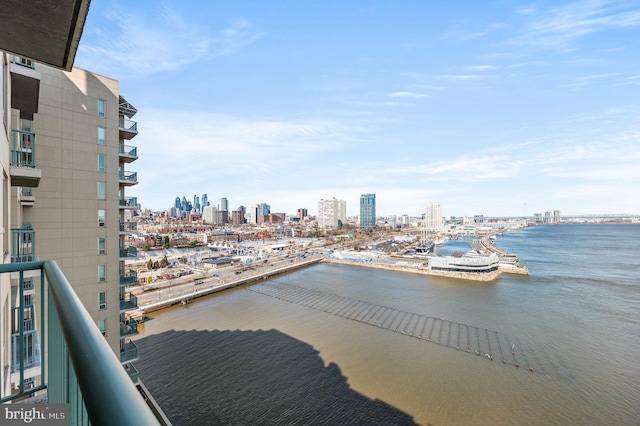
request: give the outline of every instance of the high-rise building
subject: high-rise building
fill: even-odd
[[[174,207],[177,209],[181,209],[182,207],[182,205],[180,197],[178,195],[175,200]]]
[[[201,212],[200,201],[199,197],[195,194],[194,193],[194,198],[193,205],[195,209],[199,212]]]
[[[318,227],[326,229],[331,229],[341,227],[346,221],[346,201],[334,198],[330,199],[321,199],[318,203],[318,217],[317,215]]]
[[[127,144],[137,133],[137,123],[130,119],[137,111],[119,93],[118,81],[87,71],[75,68],[68,72],[14,57],[10,69],[38,82],[34,103],[16,102],[6,116],[12,133],[11,181],[13,209],[11,219],[12,262],[55,259],[89,313],[113,350],[130,373],[136,370],[129,364],[137,358],[137,348],[129,338],[137,332],[137,325],[126,312],[137,308],[136,298],[127,291],[127,286],[138,283],[135,274],[127,270],[126,262],[136,258],[136,247],[128,247],[128,235],[136,230],[136,223],[132,221],[132,210],[137,208],[137,199],[125,196],[126,188],[138,183],[136,171],[127,170],[128,164],[138,159],[137,148]],[[29,331],[34,337],[25,340],[24,354],[37,353],[38,332],[35,320]],[[28,360],[37,368],[27,372],[27,378],[35,377],[38,366],[36,357],[30,356]],[[29,292],[37,278],[31,277]],[[17,286],[18,280],[13,280],[12,287]]]
[[[432,202],[427,204],[425,211],[424,220],[424,226],[426,231],[431,232],[441,232],[443,229],[443,218],[442,209],[440,203]]]
[[[553,213],[553,222],[556,223],[560,223],[561,221],[561,214],[559,210],[554,210]]]
[[[218,222],[218,210],[216,206],[215,206],[210,205],[203,208],[203,213],[202,217],[204,222],[207,224],[217,224]]]
[[[303,221],[307,216],[308,218],[308,212],[306,208],[299,208],[297,211],[297,215],[300,220],[301,221]]]
[[[208,206],[209,205],[208,198],[207,194],[202,194],[202,206],[203,208]]]
[[[360,198],[360,229],[371,229],[375,228],[376,224],[376,203],[375,194],[363,194]]]
[[[219,199],[218,208],[219,211],[227,211],[227,213],[229,209],[228,206],[228,201],[226,197],[223,197]]]

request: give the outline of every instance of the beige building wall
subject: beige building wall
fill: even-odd
[[[36,254],[40,260],[55,260],[58,264],[96,323],[106,319],[106,339],[117,354],[119,343],[119,261],[118,146],[119,137],[118,122],[118,81],[78,69],[66,72],[44,66],[37,66],[41,73],[39,109],[33,120],[33,130],[36,134],[36,166],[43,171],[39,187],[33,189],[35,200],[34,206],[22,207],[14,219],[14,226],[31,223],[36,233]],[[106,238],[106,254],[98,254],[98,238]],[[99,292],[106,292],[107,309],[99,309]],[[98,126],[106,129],[105,145],[98,143]],[[98,116],[98,99],[104,100],[106,105],[105,117]],[[106,156],[105,172],[98,171],[98,154]],[[98,210],[104,210],[106,214],[105,226],[98,226]],[[104,182],[106,190],[104,199],[98,198],[98,182]],[[99,277],[99,265],[106,265],[106,280],[102,282]]]

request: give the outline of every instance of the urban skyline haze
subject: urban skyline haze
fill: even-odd
[[[141,155],[135,166],[140,182],[131,192],[145,209],[164,210],[172,206],[175,194],[209,194],[210,200],[228,197],[231,209],[266,202],[276,211],[292,214],[302,206],[314,213],[318,200],[335,197],[346,200],[348,216],[357,216],[361,194],[376,193],[377,215],[421,215],[429,202],[440,202],[444,215],[514,216],[558,209],[564,214],[615,213],[640,213],[638,162],[640,158],[640,66],[637,55],[640,32],[640,4],[617,1],[553,1],[482,3],[465,1],[454,4],[422,2],[253,2],[145,2],[92,2],[74,65],[119,79],[121,92],[139,111],[140,133],[136,140]]]

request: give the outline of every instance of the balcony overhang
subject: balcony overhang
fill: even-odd
[[[73,64],[90,5],[90,0],[42,0],[33,2],[21,0],[2,0],[0,4],[0,49],[14,54],[69,71],[72,69]]]
[[[11,107],[20,110],[21,118],[32,120],[34,114],[38,112],[39,94],[40,79],[41,75],[38,71],[15,63],[10,63],[11,83],[12,88],[11,93]]]
[[[28,167],[10,166],[11,186],[30,187],[38,187],[42,174],[41,169]]]

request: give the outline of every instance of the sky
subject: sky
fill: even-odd
[[[246,1],[92,1],[74,65],[119,80],[121,94],[137,108],[138,135],[130,142],[138,148],[139,159],[126,168],[138,172],[139,185],[127,190],[143,207],[156,211],[172,207],[176,197],[207,194],[212,204],[227,196],[230,209],[267,202],[273,212],[295,213],[301,207],[316,215],[318,200],[335,197],[346,201],[348,216],[358,215],[360,194],[375,193],[377,214],[419,216],[428,202],[440,202],[444,215],[520,216],[559,209],[564,214],[640,214],[640,3],[635,1],[455,1]]]

